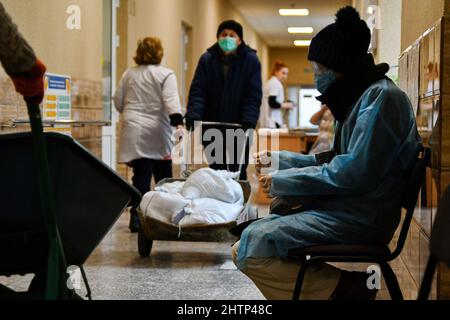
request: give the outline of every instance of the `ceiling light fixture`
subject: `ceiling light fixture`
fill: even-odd
[[[305,47],[310,46],[311,42],[311,40],[296,40],[294,43],[295,46],[300,47]]]
[[[279,13],[281,16],[308,16],[309,14],[309,10],[307,9],[281,9],[280,8]]]
[[[292,34],[310,34],[314,33],[314,28],[310,27],[290,27],[289,29],[288,27],[288,32]]]

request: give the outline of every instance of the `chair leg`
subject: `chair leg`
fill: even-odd
[[[305,261],[302,265],[299,271],[294,291],[292,300],[296,301],[301,299],[300,298],[300,297],[306,273],[311,264],[310,265],[309,261]]]
[[[403,295],[401,290],[396,276],[389,264],[385,262],[383,262],[379,264],[386,283],[389,292],[392,300],[396,301],[400,301],[404,300]]]
[[[418,297],[419,302],[420,301],[424,301],[428,300],[430,293],[434,275],[436,270],[437,262],[437,261],[434,257],[430,257],[427,264],[425,272],[420,289]]]

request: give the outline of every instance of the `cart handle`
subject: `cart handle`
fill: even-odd
[[[238,129],[243,129],[243,126],[240,124],[233,123],[215,122],[201,122],[201,125],[212,126],[224,127],[228,127]]]
[[[231,129],[244,129],[244,127],[240,124],[233,123],[213,122],[202,122],[198,121],[201,123],[201,126],[224,127]],[[239,171],[241,174],[243,168],[246,156],[247,146],[248,148],[250,137],[250,131],[246,131],[245,134],[245,140],[242,152],[241,153],[241,157],[239,160]],[[188,160],[184,165],[186,168],[182,172],[182,176],[185,178],[189,177],[191,173],[189,169],[189,165],[187,164]],[[191,143],[191,134],[193,134],[193,132],[188,132],[188,145],[192,144]],[[185,157],[185,152],[183,149],[183,157]],[[182,139],[184,138],[180,138],[180,142]]]

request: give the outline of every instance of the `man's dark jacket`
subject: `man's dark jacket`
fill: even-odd
[[[260,115],[260,107],[262,103],[262,89],[261,66],[255,50],[254,50],[244,43],[242,43],[236,52],[231,58],[226,78],[224,70],[224,57],[221,48],[216,44],[208,49],[206,53],[201,57],[192,83],[190,91],[186,119],[213,122],[239,123],[248,128],[255,128]]]

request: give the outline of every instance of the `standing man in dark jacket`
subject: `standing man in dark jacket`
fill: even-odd
[[[217,34],[218,42],[214,45],[201,57],[191,86],[187,110],[186,121],[188,130],[193,130],[195,121],[229,123],[240,124],[246,130],[255,128],[260,115],[260,108],[262,101],[262,84],[261,65],[255,50],[249,47],[243,40],[243,27],[234,20],[224,21],[219,27]],[[238,171],[241,150],[237,150],[237,145],[243,145],[242,141],[236,145],[233,141],[226,141],[223,152],[228,149],[230,153],[230,147],[235,149],[233,154],[238,156],[233,159],[222,158],[222,161],[214,161],[207,155],[211,168],[218,170]],[[245,162],[242,169],[241,179],[247,180],[246,172],[248,161],[248,147]],[[205,148],[212,142],[203,142]],[[225,133],[222,129],[223,138],[225,142]]]

